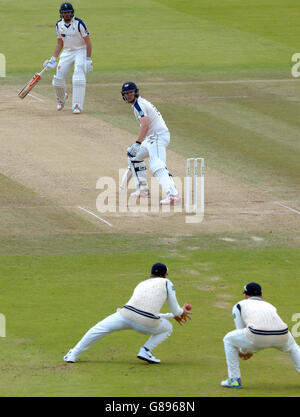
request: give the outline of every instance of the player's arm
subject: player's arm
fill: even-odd
[[[52,57],[44,62],[43,65],[48,70],[53,69],[55,68],[57,63],[56,60],[61,51],[63,47],[63,42],[62,38],[58,37],[57,39],[57,43]]]
[[[135,143],[132,144],[127,150],[127,155],[131,157],[135,157],[140,148],[141,143],[142,143],[147,135],[147,133],[149,129],[150,124],[149,120],[147,116],[144,116],[140,118],[140,130],[139,135]]]
[[[88,34],[87,36],[83,37],[84,43],[85,41],[86,49],[86,56],[87,58],[91,58],[92,49],[92,45],[91,40]]]
[[[177,300],[175,289],[173,283],[169,280],[168,279],[166,283],[167,295],[167,300],[171,313],[176,320],[179,324],[185,323],[187,320],[192,318],[188,316],[192,313],[191,312],[184,308],[180,307],[180,306]],[[164,318],[168,318],[170,317],[166,317]]]
[[[62,38],[58,38],[57,41],[57,42],[53,55],[53,57],[57,58],[61,51],[63,47],[63,42]]]
[[[246,327],[246,326],[242,318],[241,313],[241,307],[239,303],[237,303],[237,304],[233,306],[232,312],[234,321],[236,328],[237,329],[241,329]]]
[[[176,293],[173,283],[169,280],[166,280],[167,297],[167,301],[171,312],[174,316],[178,316],[182,314],[184,312],[183,308],[181,308],[177,300]]]
[[[146,137],[150,126],[150,122],[148,117],[146,116],[142,116],[140,120],[140,130],[139,135],[137,141],[138,142],[142,143]]]

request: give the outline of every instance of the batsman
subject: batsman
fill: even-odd
[[[74,114],[80,114],[83,110],[86,86],[86,73],[91,72],[93,68],[91,56],[92,47],[89,33],[85,24],[82,20],[74,16],[74,9],[71,3],[63,3],[59,11],[61,19],[56,24],[57,43],[52,57],[44,62],[44,67],[48,70],[53,69],[57,66],[56,75],[53,77],[52,84],[54,88],[57,100],[57,110],[60,111],[64,108],[65,102],[68,97],[66,90],[66,78],[74,65],[74,69],[72,80],[73,91],[72,98],[72,110]],[[56,60],[62,50],[58,64],[58,66]]]
[[[128,81],[123,84],[121,92],[124,101],[132,105],[133,111],[140,128],[138,138],[127,150],[128,164],[128,168],[123,177],[120,191],[126,187],[132,175],[135,181],[136,191],[130,195],[136,198],[146,197],[147,199],[150,195],[147,183],[146,167],[144,159],[149,157],[149,166],[154,176],[158,181],[165,196],[159,203],[163,205],[171,205],[179,203],[181,199],[176,188],[172,175],[168,170],[166,166],[166,149],[170,142],[170,132],[161,114],[153,104],[139,95],[139,89],[134,82]]]

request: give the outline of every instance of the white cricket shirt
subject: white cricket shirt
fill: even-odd
[[[287,329],[287,324],[283,322],[283,321],[278,314],[276,308],[271,304],[265,301],[258,297],[250,297],[241,301],[234,306],[232,311],[235,323],[237,328],[239,329],[247,327],[253,330],[259,330],[261,334],[266,334],[270,333],[274,334],[279,333]]]
[[[156,277],[154,278],[150,278],[138,284],[133,293],[132,296],[121,311],[121,314],[125,317],[139,323],[150,327],[154,327],[159,324],[160,317],[169,318],[183,314],[183,310],[178,303],[174,286],[170,280],[163,278]],[[167,300],[171,313],[165,314],[160,313],[161,308]]]
[[[63,41],[64,50],[69,50],[71,51],[85,48],[86,46],[83,38],[90,34],[89,33],[86,26],[82,20],[76,17],[73,17],[70,23],[66,24],[64,20],[60,19],[56,24],[56,34],[58,39],[62,39]]]
[[[147,136],[157,133],[162,133],[168,131],[168,128],[162,116],[156,107],[151,103],[147,100],[141,97],[138,97],[133,106],[134,114],[139,124],[141,124],[140,119],[147,116],[150,122],[149,129],[147,133]]]

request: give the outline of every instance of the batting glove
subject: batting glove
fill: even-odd
[[[46,60],[43,64],[44,67],[46,67],[46,70],[54,69],[55,68],[57,64],[56,59],[53,55],[49,60]]]
[[[86,73],[92,72],[93,70],[93,66],[92,59],[89,57],[87,57],[86,60]]]
[[[133,157],[135,157],[140,148],[141,144],[140,142],[136,141],[135,143],[130,146],[127,150],[127,155]]]

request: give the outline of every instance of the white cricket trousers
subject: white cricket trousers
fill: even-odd
[[[61,53],[57,67],[56,74],[53,80],[53,85],[57,92],[57,99],[64,99],[64,92],[62,97],[60,97],[60,87],[65,89],[66,78],[74,65],[74,70],[72,78],[73,91],[72,98],[72,107],[74,108],[75,104],[79,104],[80,109],[82,110],[85,96],[86,82],[86,47],[80,49],[72,51],[65,50]]]
[[[135,157],[131,161],[141,161],[145,159],[145,158],[149,158],[149,166],[153,174],[157,179],[162,188],[163,192],[166,194],[177,195],[178,193],[176,189],[172,175],[169,172],[166,167],[166,149],[169,144],[170,140],[170,135],[169,131],[159,133],[155,133],[149,136],[143,141],[141,146]]]
[[[223,340],[224,344],[225,353],[228,370],[228,378],[241,378],[239,363],[238,348],[242,349],[243,353],[247,352],[254,353],[267,348],[276,348],[280,350],[289,354],[292,360],[297,371],[300,372],[300,348],[289,331],[288,335],[288,339],[286,343],[281,345],[275,344],[265,344],[263,345],[254,343],[246,336],[247,328],[234,330],[226,334]]]
[[[167,320],[163,318],[160,319],[160,324],[154,328],[147,327],[125,318],[120,314],[118,308],[117,312],[107,317],[103,320],[99,322],[89,330],[87,332],[74,348],[72,353],[76,359],[80,356],[82,352],[86,350],[94,344],[112,332],[131,329],[143,334],[150,335],[150,337],[144,345],[147,348],[151,351],[153,349],[165,340],[171,335],[173,328],[171,323]]]

